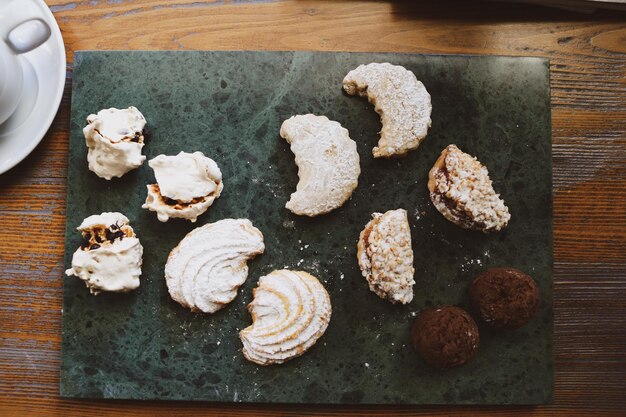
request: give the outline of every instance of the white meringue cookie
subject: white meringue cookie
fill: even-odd
[[[183,218],[195,223],[198,216],[204,213],[220,195],[223,188],[222,174],[216,163],[201,152],[188,153],[182,152],[175,156],[160,155],[150,160],[148,165],[154,169],[157,184],[151,184],[147,186],[147,198],[142,207],[156,212],[159,220],[165,222],[171,218]]]
[[[128,224],[128,219],[120,213],[112,212],[106,212],[99,215],[88,216],[77,229],[82,233],[87,242],[73,254],[72,267],[64,272],[69,276],[75,276],[85,281],[86,285],[95,296],[101,291],[122,292],[127,292],[139,287],[142,262],[143,248],[133,230]]]
[[[187,153],[181,151],[178,155],[174,156],[159,155],[148,162],[149,166],[154,170],[155,176],[162,195],[171,199],[183,202],[188,202],[197,197],[206,196],[216,192],[221,185],[222,175],[220,170],[216,163],[201,152]]]
[[[95,114],[90,114],[87,118],[88,124],[84,127],[83,131],[88,149],[87,157],[90,170],[100,177],[109,180],[114,177],[120,177],[129,171],[140,166],[146,158],[141,152],[144,145],[143,131],[146,124],[146,120],[139,110],[132,106],[126,109],[111,108],[102,110]]]

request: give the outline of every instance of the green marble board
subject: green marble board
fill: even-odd
[[[118,52],[76,52],[74,62],[69,162],[65,264],[67,268],[81,238],[75,229],[87,215],[116,210],[128,216],[145,249],[141,287],[132,293],[91,295],[81,280],[65,276],[60,394],[67,397],[305,403],[534,404],[551,402],[553,386],[552,235],[551,158],[549,71],[547,59],[482,56],[438,56],[386,53],[231,52]],[[154,175],[147,163],[119,179],[104,181],[88,170],[82,129],[87,115],[107,107],[121,107],[137,106],[146,117],[153,136],[143,150],[148,157],[200,150],[217,162],[223,172],[225,188],[221,196],[196,224],[177,219],[161,224],[154,213],[140,208]],[[480,323],[481,344],[477,357],[465,366],[448,370],[433,369],[417,357],[407,334],[412,320],[423,307],[451,303],[469,309],[467,286],[479,272],[493,266],[514,266],[534,276],[543,294],[539,313],[528,325],[516,331],[497,335]],[[192,314],[170,299],[162,272],[169,251],[194,227],[228,217],[250,219],[265,235],[266,253],[250,262],[249,276],[235,301],[214,315]],[[325,335],[303,356],[280,366],[261,367],[244,360],[237,332],[251,323],[246,308],[259,276],[283,267],[306,270],[319,277],[330,293],[334,314]],[[297,168],[287,143],[279,137],[279,126],[288,116],[309,113],[320,114],[340,122],[358,144],[362,172],[357,190],[343,207],[316,219],[293,216],[284,206],[297,183]],[[370,155],[381,127],[379,117],[365,99],[345,95],[340,85],[345,74],[359,64],[386,61],[405,66],[416,74],[432,95],[432,128],[420,148],[402,159],[376,160]],[[495,186],[510,208],[513,217],[506,231],[491,235],[463,230],[446,221],[429,202],[426,175],[444,147],[451,143],[476,156],[488,167]],[[356,262],[356,240],[372,212],[400,208],[408,209],[415,256],[415,299],[407,306],[393,305],[370,292]]]

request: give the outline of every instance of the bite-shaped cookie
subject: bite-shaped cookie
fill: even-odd
[[[105,212],[99,215],[93,215],[86,218],[77,229],[83,235],[83,242],[81,246],[73,255],[71,268],[64,272],[69,276],[74,275],[84,281],[92,294],[97,295],[100,291],[127,292],[139,287],[142,262],[143,248],[130,225],[127,217],[120,213],[114,212]]]
[[[463,152],[454,145],[449,145],[442,152],[429,173],[428,187],[433,204],[446,219],[463,228],[488,232],[499,231],[507,226],[510,216],[508,208],[494,189],[487,168],[475,158]]]
[[[197,312],[213,313],[221,309],[236,297],[238,289],[246,280],[248,273],[247,261],[264,252],[263,234],[247,219],[224,219],[195,229],[188,233],[170,253],[165,266],[165,277],[168,290],[173,300],[185,307]]]
[[[496,330],[512,330],[523,326],[536,314],[540,303],[540,292],[538,286],[532,278],[520,270],[509,267],[499,267],[490,269],[480,274],[473,282],[470,287],[469,293],[472,305],[474,309],[486,323]]]
[[[195,223],[197,218],[207,210],[220,195],[223,189],[222,174],[216,163],[201,152],[188,153],[182,152],[174,156],[159,155],[147,162],[154,171],[157,183],[147,185],[147,198],[142,207],[156,212],[159,221],[165,222],[172,218],[183,218]]]
[[[102,110],[95,114],[90,114],[87,118],[87,124],[83,130],[88,150],[87,158],[89,169],[102,178],[109,180],[114,177],[120,177],[129,171],[140,166],[146,158],[141,152],[144,145],[146,120],[140,111],[132,106],[125,109],[110,108]]]
[[[299,180],[296,191],[291,196],[285,207],[297,215],[315,216],[324,214],[344,204],[357,186],[360,173],[359,157],[356,144],[349,136],[348,131],[335,121],[331,121],[327,117],[309,114],[293,116],[283,122],[279,134],[290,144],[298,169]]]
[[[259,279],[258,287],[253,290],[254,300],[247,306],[253,321],[252,325],[242,330],[240,336],[243,346],[243,354],[249,361],[262,365],[280,364],[303,354],[324,334],[331,317],[331,302],[327,291],[317,278],[303,271],[277,270]]]
[[[463,309],[453,306],[439,306],[424,310],[417,316],[411,328],[411,338],[414,346],[422,358],[431,365],[441,368],[448,368],[463,365],[472,359],[477,353],[480,339],[477,325],[470,315]]]
[[[385,214],[373,213],[373,219],[368,223],[360,234],[357,249],[358,262],[363,276],[367,279],[370,289],[380,297],[395,303],[407,304],[411,302],[413,298],[414,273],[410,229],[406,210],[401,209],[387,211]]]
[[[393,65],[389,63],[372,63],[365,65],[361,65],[347,74],[343,81],[343,88],[348,94],[353,95],[367,96],[369,102],[375,106],[375,110],[381,117],[382,128],[379,142],[377,147],[373,148],[374,157],[403,157],[410,151],[416,149],[426,136],[431,123],[431,117],[432,108],[430,95],[424,86],[413,73],[401,66]]]

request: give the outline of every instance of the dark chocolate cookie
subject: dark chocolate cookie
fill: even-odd
[[[493,328],[497,330],[509,330],[518,328],[524,325],[534,316],[538,309],[540,301],[540,292],[534,280],[523,272],[513,268],[504,267],[490,269],[480,274],[473,282],[470,287],[469,293],[473,307],[482,319]]]
[[[434,366],[442,368],[446,368],[463,365],[475,356],[479,345],[479,335],[476,323],[465,310],[454,306],[440,306],[423,310],[414,321],[411,330],[411,338],[414,346],[425,361]]]

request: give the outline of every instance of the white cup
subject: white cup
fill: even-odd
[[[18,58],[19,54],[28,52],[44,43],[49,38],[51,31],[46,22],[42,20],[40,11],[35,7],[34,2],[19,0],[0,0],[0,124],[4,123],[13,113],[21,101],[23,82],[23,70]]]

